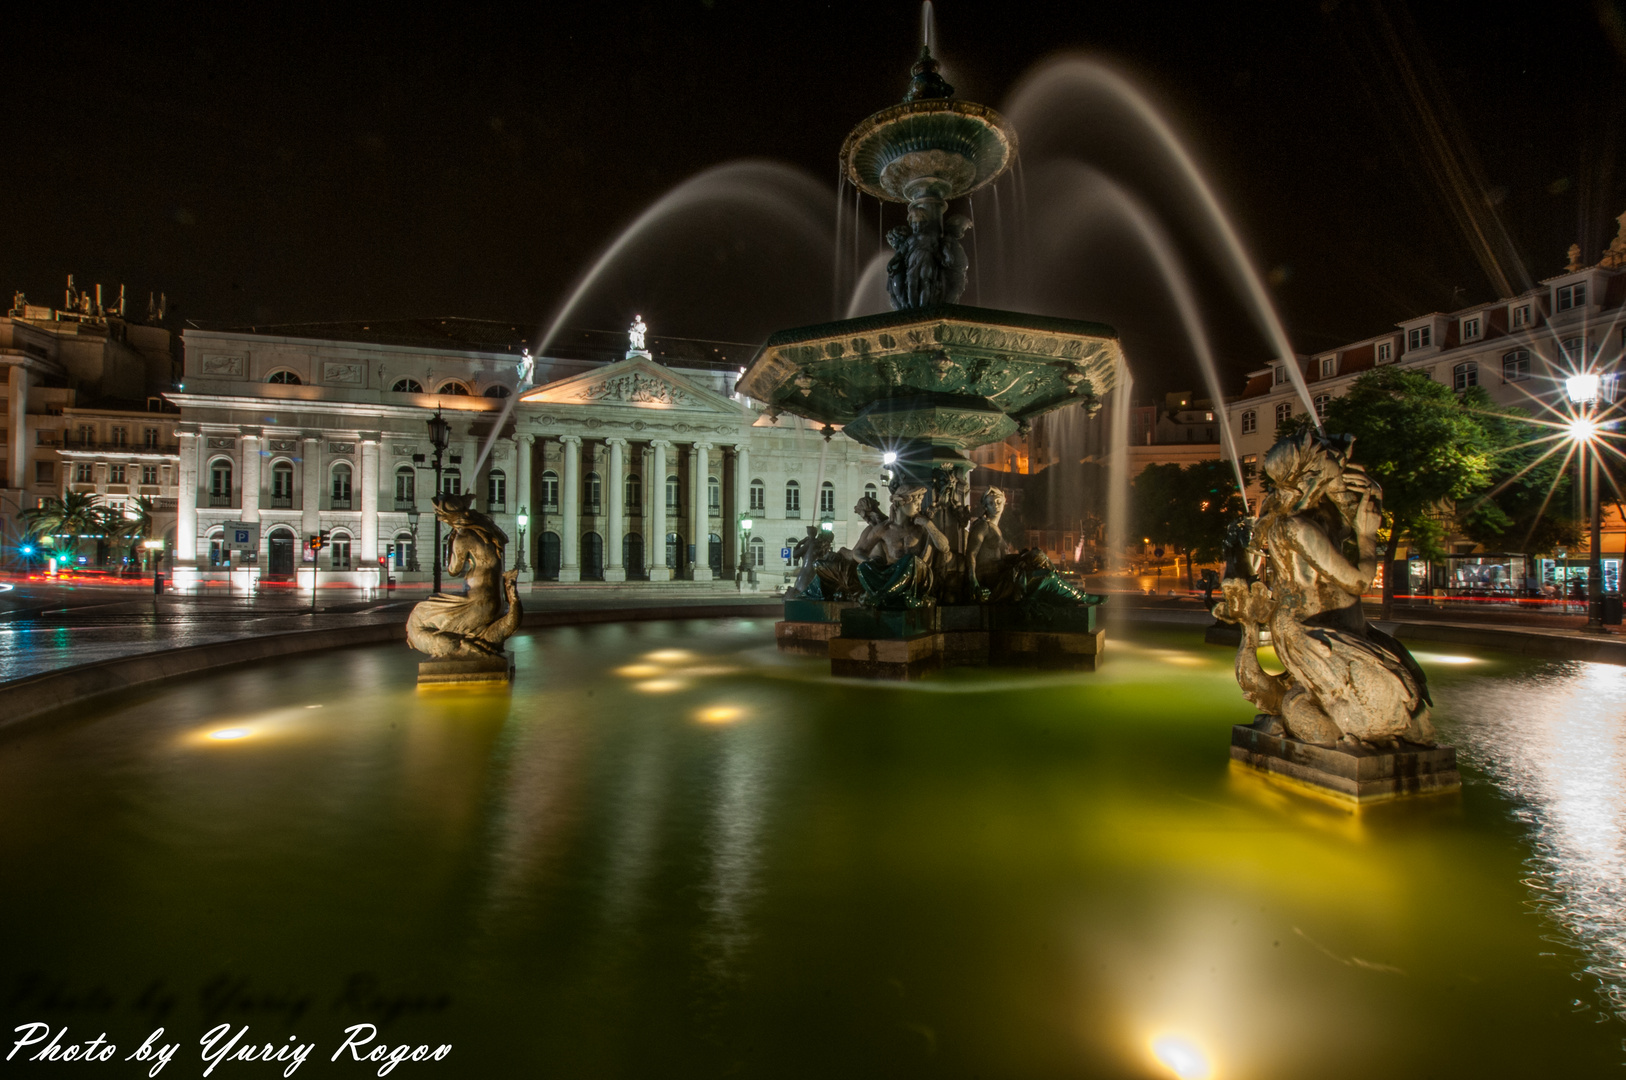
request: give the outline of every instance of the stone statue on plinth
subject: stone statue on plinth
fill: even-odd
[[[420,665],[420,681],[484,681],[465,678],[426,678],[430,675],[470,675],[502,669],[505,679],[513,668],[502,643],[518,629],[523,611],[516,587],[518,570],[503,572],[507,536],[488,515],[472,509],[473,493],[460,495],[442,494],[431,500],[438,518],[451,529],[446,572],[453,577],[464,577],[467,587],[465,596],[437,595],[415,605],[407,621],[408,646],[433,658],[433,662]]]
[[[949,540],[921,510],[927,490],[924,486],[902,487],[892,493],[890,518],[877,528],[872,543],[879,549],[874,556],[857,567],[857,575],[864,592],[866,606],[887,608],[916,607],[931,601],[935,568],[945,561],[950,552]]]
[[[1454,751],[1437,746],[1426,676],[1404,645],[1366,622],[1361,602],[1377,571],[1378,531],[1382,521],[1381,489],[1349,456],[1353,439],[1308,431],[1279,441],[1264,457],[1265,490],[1252,532],[1251,551],[1264,556],[1262,580],[1227,577],[1215,616],[1243,627],[1235,671],[1244,694],[1262,713],[1254,725],[1233,731],[1233,756],[1266,771],[1285,774],[1363,800],[1458,787]],[[1266,672],[1257,657],[1261,632],[1268,629],[1284,674]]]

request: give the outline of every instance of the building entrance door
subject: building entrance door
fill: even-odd
[[[560,537],[554,532],[543,532],[539,539],[539,550],[537,560],[540,576],[544,580],[558,580],[561,562]]]
[[[269,538],[269,555],[267,576],[273,578],[292,578],[294,574],[294,557],[295,537],[283,529],[271,534]]]

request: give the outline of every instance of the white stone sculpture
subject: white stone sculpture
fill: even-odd
[[[1213,609],[1216,618],[1240,624],[1243,632],[1236,663],[1237,679],[1246,697],[1274,721],[1269,727],[1305,743],[1398,746],[1398,741],[1435,746],[1426,678],[1404,645],[1366,622],[1360,601],[1377,572],[1378,530],[1382,520],[1381,489],[1348,457],[1353,439],[1307,432],[1279,441],[1264,457],[1265,490],[1252,534],[1251,551],[1264,557],[1263,580],[1250,583],[1243,577],[1227,577],[1222,584],[1225,599]],[[1258,658],[1261,631],[1267,629],[1285,674],[1266,673]]]
[[[647,352],[645,343],[648,327],[640,315],[636,315],[628,331],[630,352]]]

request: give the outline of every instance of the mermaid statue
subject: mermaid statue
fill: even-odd
[[[1400,741],[1427,746],[1436,745],[1426,677],[1404,645],[1367,623],[1360,603],[1377,570],[1378,530],[1382,520],[1381,489],[1349,456],[1353,438],[1306,432],[1280,440],[1263,458],[1264,490],[1249,546],[1252,558],[1229,558],[1222,602],[1213,609],[1217,618],[1243,627],[1235,671],[1244,694],[1262,713],[1265,730],[1307,743],[1399,747]],[[1262,631],[1268,629],[1284,674],[1264,671],[1258,657]],[[1263,580],[1250,580],[1246,571],[1263,558]]]
[[[432,500],[437,517],[451,529],[446,573],[466,578],[466,596],[436,595],[414,606],[407,623],[408,646],[439,660],[504,659],[503,642],[517,630],[523,613],[516,585],[518,570],[503,572],[504,554],[509,539],[488,515],[472,509],[473,493],[461,495],[441,494]]]

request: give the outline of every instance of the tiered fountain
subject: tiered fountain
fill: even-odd
[[[889,510],[868,500],[855,509],[869,524],[853,547],[834,552],[815,528],[804,546],[804,566],[778,630],[782,649],[828,653],[835,673],[906,679],[946,664],[1010,663],[1094,667],[1105,637],[1096,624],[1097,598],[1062,583],[1039,551],[1010,551],[998,529],[1003,493],[991,490],[976,510],[969,504],[970,449],[1025,432],[1034,417],[1071,404],[1096,411],[1123,357],[1113,328],[1099,324],[961,306],[969,264],[961,239],[971,222],[947,212],[948,204],[992,182],[1012,164],[1017,135],[992,108],[957,100],[924,46],[903,102],[870,116],[851,132],[840,151],[843,173],[860,189],[884,201],[908,204],[908,223],[889,232],[888,287],[893,313],[782,331],[769,338],[739,382],[739,389],[779,412],[797,414],[881,451],[893,469]]]

